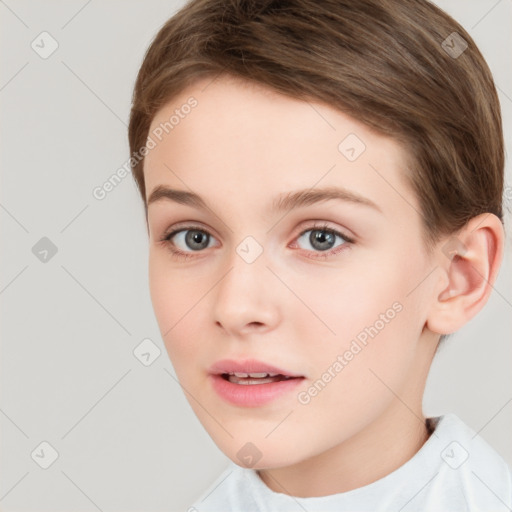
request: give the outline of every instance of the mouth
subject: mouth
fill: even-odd
[[[255,373],[231,372],[233,373],[225,373],[221,374],[222,378],[234,384],[249,385],[257,385],[273,383],[303,377],[296,377],[275,373],[267,373],[263,372]]]
[[[238,384],[261,384],[294,378],[304,377],[297,373],[289,371],[259,360],[253,359],[242,360],[224,359],[216,362],[209,368],[209,373],[222,376],[225,379]]]
[[[290,399],[292,391],[296,389],[300,382],[304,380],[305,376],[256,360],[246,360],[242,361],[230,360],[221,360],[210,367],[210,381],[215,391],[223,400],[240,407],[258,407],[263,406],[278,399]]]

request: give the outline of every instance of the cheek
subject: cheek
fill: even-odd
[[[310,276],[302,282],[295,282],[292,287],[298,296],[303,297],[311,315],[302,303],[295,307],[294,320],[302,324],[301,332],[309,332],[309,343],[314,342],[316,355],[320,358],[330,345],[336,350],[343,350],[357,336],[363,341],[369,336],[368,331],[375,324],[379,333],[387,331],[397,316],[396,309],[400,309],[400,304],[403,300],[403,292],[400,288],[402,278],[392,275],[392,271],[377,271],[364,265],[350,267],[350,271],[328,269],[329,274]]]
[[[298,397],[299,404],[297,419],[325,431],[327,439],[343,439],[352,436],[369,424],[389,407],[395,396],[391,390],[401,393],[415,356],[415,341],[408,337],[410,326],[406,308],[397,303],[389,302],[389,297],[384,294],[380,299],[375,295],[358,304],[346,303],[346,314],[341,314],[335,328],[339,334],[327,344],[319,344],[310,351],[308,359],[312,368],[308,381]]]
[[[189,330],[198,327],[202,322],[197,322],[197,309],[193,306],[200,300],[190,291],[196,289],[193,284],[183,278],[182,274],[170,268],[164,257],[159,254],[150,254],[149,261],[149,289],[153,308],[162,338],[172,363],[180,364],[181,357],[191,357],[195,352],[193,340],[200,338]]]
[[[384,256],[378,262],[362,262],[359,271],[343,272],[330,281],[327,288],[325,280],[311,280],[307,292],[308,304],[331,330],[324,336],[315,335],[311,315],[295,315],[302,324],[300,329],[308,343],[305,347],[312,372],[316,377],[333,366],[341,355],[343,371],[330,370],[337,375],[335,380],[342,385],[342,381],[357,381],[357,389],[367,390],[362,393],[368,396],[383,386],[371,370],[386,377],[390,382],[397,383],[403,379],[415,353],[417,339],[421,333],[422,321],[420,317],[421,309],[418,305],[418,296],[410,293],[414,286],[415,278],[422,275],[422,269],[399,259],[400,255],[390,255],[390,261],[387,265]]]
[[[165,272],[165,267],[161,262],[161,257],[154,254],[150,249],[149,260],[149,287],[150,295],[154,312],[162,333],[162,336],[172,325],[173,311],[176,311],[176,303],[178,295],[176,287],[171,286],[170,272]]]

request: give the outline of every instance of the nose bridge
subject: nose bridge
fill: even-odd
[[[228,271],[218,284],[218,288],[215,300],[215,320],[220,323],[227,329],[241,329],[249,323],[258,323],[271,324],[275,318],[275,297],[269,284],[269,279],[274,277],[267,267],[268,261],[262,244],[257,241],[255,237],[248,235],[237,245],[233,247],[233,252],[227,261]]]
[[[248,235],[240,242],[232,248],[232,254],[228,257],[227,262],[229,270],[220,284],[223,293],[231,293],[231,291],[239,295],[240,300],[245,299],[244,291],[251,292],[253,300],[260,293],[253,287],[264,282],[265,276],[270,271],[265,267],[268,263],[263,245],[256,240],[252,235]]]

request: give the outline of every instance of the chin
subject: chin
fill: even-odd
[[[283,446],[281,442],[276,445],[268,442],[265,443],[256,441],[255,443],[249,442],[241,443],[240,447],[230,446],[228,450],[222,450],[227,457],[236,464],[242,467],[255,470],[274,469],[289,466],[298,463],[302,460],[307,457],[307,454],[299,454],[296,450],[296,445],[292,446]]]

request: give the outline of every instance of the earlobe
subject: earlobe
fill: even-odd
[[[458,330],[479,312],[487,302],[498,273],[503,254],[504,235],[503,226],[498,217],[490,213],[486,213],[473,218],[457,233],[440,241],[436,249],[439,265],[443,270],[447,279],[442,284],[440,289],[436,290],[431,310],[427,322],[427,326],[430,330],[439,334],[449,334]]]

